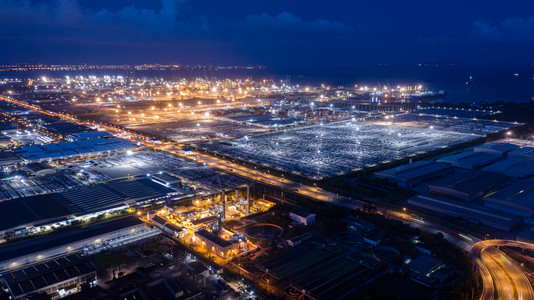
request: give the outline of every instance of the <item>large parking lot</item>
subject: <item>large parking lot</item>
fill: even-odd
[[[235,122],[223,121],[215,118],[207,117],[201,117],[197,119],[184,120],[171,122],[131,125],[127,126],[127,128],[136,130],[157,136],[166,138],[173,141],[182,142],[187,142],[210,139],[217,138],[221,138],[241,136],[257,132],[264,131],[264,129],[244,124],[239,124]]]
[[[385,119],[375,123],[367,122],[340,122],[293,130],[285,130],[270,134],[264,134],[244,137],[225,142],[205,143],[199,145],[203,148],[245,160],[284,170],[309,177],[316,178],[328,177],[354,170],[426,152],[443,147],[475,139],[486,133],[502,130],[514,125],[510,123],[501,123],[464,119],[458,127],[450,128],[448,119],[420,117],[414,114],[394,117],[394,121]]]

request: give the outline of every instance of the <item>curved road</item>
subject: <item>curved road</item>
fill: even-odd
[[[504,246],[517,247],[534,250],[534,244],[508,240],[486,240],[474,244],[471,249],[471,257],[480,273],[483,281],[483,289],[481,297],[482,300],[497,299],[516,299],[520,300],[527,299],[534,299],[534,291],[529,281],[522,271],[520,266],[514,263],[501,251],[494,247],[499,246]]]

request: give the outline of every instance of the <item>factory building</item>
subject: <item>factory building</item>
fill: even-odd
[[[132,216],[123,218],[112,221],[74,228],[38,237],[31,239],[0,246],[0,271],[11,269],[52,258],[61,255],[97,247],[111,241],[128,237],[132,237],[136,235],[147,231],[145,223]]]
[[[231,257],[232,255],[236,255],[239,251],[239,243],[234,241],[229,241],[225,240],[214,234],[204,229],[195,232],[195,242],[198,242],[204,248],[209,252],[214,254],[222,258],[227,259]]]
[[[174,194],[176,191],[156,183],[147,178],[135,180],[117,182],[92,186],[85,186],[73,189],[60,193],[55,193],[19,198],[0,202],[0,224],[0,235],[9,238],[38,232],[43,229],[65,226],[76,220],[91,220],[101,215],[124,210],[133,206],[142,205],[156,201],[161,201]]]
[[[0,154],[0,166],[13,166],[23,162],[25,160],[19,155],[18,155],[11,151],[1,151]]]
[[[290,211],[290,218],[294,221],[299,224],[306,225],[308,225],[314,222],[315,222],[315,220],[316,214],[311,213],[303,209],[297,208],[295,208]]]
[[[438,182],[430,184],[428,186],[429,191],[432,195],[448,199],[464,202],[472,201],[496,190],[508,181],[508,176],[490,172],[478,171],[472,171],[470,172],[457,172],[438,181]]]
[[[71,142],[82,140],[85,140],[99,138],[109,138],[113,137],[111,134],[105,131],[87,131],[85,132],[78,132],[69,134],[64,138],[67,140]]]
[[[190,221],[192,226],[191,226],[193,230],[199,230],[205,228],[207,228],[218,222],[218,217],[216,216],[209,216],[204,218]]]
[[[28,173],[33,176],[39,176],[55,174],[56,173],[56,169],[45,162],[42,162],[38,163],[31,163],[26,165],[21,169],[24,171]]]
[[[179,188],[181,185],[181,179],[178,178],[170,175],[166,173],[163,173],[159,174],[155,174],[150,177],[153,181],[168,187]]]
[[[179,227],[161,217],[157,215],[151,216],[149,213],[149,221],[153,222],[160,230],[174,237],[180,238],[181,236],[182,238],[185,233],[185,228],[181,227]]]
[[[519,218],[507,215],[491,210],[485,208],[481,206],[444,199],[418,195],[408,199],[408,204],[454,217],[464,219],[474,223],[478,223],[490,227],[505,231],[510,231],[517,227],[520,222]]]
[[[98,138],[78,140],[71,142],[64,142],[40,145],[27,145],[13,151],[16,154],[22,157],[27,163],[80,158],[84,158],[97,155],[118,153],[134,149],[138,147],[136,144],[128,140],[114,137],[101,137]]]
[[[391,182],[397,183],[399,186],[406,187],[412,187],[420,183],[434,178],[443,176],[451,172],[452,170],[451,166],[447,164],[428,161],[420,161],[382,171],[376,172],[375,176],[382,179],[386,179]]]
[[[510,185],[497,192],[484,197],[484,206],[491,208],[517,216],[528,217],[532,216],[534,213],[534,180],[525,180]]]
[[[529,177],[534,176],[534,159],[527,158],[518,156],[509,156],[507,159],[500,161],[485,167],[481,170],[489,171],[505,175],[511,177],[520,179]]]
[[[520,157],[534,160],[534,147],[530,147],[526,146],[528,147],[523,147],[509,152],[508,155],[508,157]]]
[[[509,152],[521,148],[518,145],[501,141],[498,141],[490,143],[474,148],[474,152],[479,153],[489,153],[501,155],[501,156],[506,157]]]
[[[194,280],[194,276],[181,270],[156,270],[157,266],[148,268],[138,268],[136,271],[106,283],[105,289],[99,286],[91,289],[85,289],[76,294],[63,298],[68,300],[77,299],[127,299],[131,300],[136,299],[163,299],[186,300],[205,299],[209,297],[202,291],[202,287],[197,285]]]
[[[82,284],[92,282],[97,279],[96,269],[87,261],[78,254],[72,254],[32,265],[24,268],[4,273],[1,278],[2,283],[9,293],[11,299],[27,299],[32,296],[45,293],[52,299],[58,299],[73,293],[78,292]]]
[[[437,162],[446,163],[455,167],[465,169],[471,170],[478,169],[496,162],[501,160],[503,158],[502,154],[496,153],[486,152],[482,152],[467,151],[460,153],[438,159]]]

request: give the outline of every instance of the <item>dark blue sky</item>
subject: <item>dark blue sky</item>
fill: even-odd
[[[291,0],[240,1],[168,0],[157,1],[93,0],[0,0],[0,63],[107,63],[246,64],[260,64],[268,66],[307,66],[337,64],[370,65],[381,63],[409,64],[442,61],[491,64],[530,64],[534,62],[534,0],[499,1],[457,0],[374,1],[370,0],[339,1]]]

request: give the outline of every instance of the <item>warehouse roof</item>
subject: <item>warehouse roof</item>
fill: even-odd
[[[54,285],[78,277],[88,275],[97,271],[79,255],[75,254],[61,257],[48,261],[4,274],[3,277],[9,288],[13,296],[17,297],[30,294],[36,292],[48,286]]]
[[[143,200],[150,198],[155,198],[165,196],[170,193],[176,192],[174,190],[163,186],[147,178],[143,178],[137,180],[117,182],[108,184],[106,186],[107,188],[128,199],[133,199],[138,201]]]
[[[483,168],[483,170],[490,171],[509,176],[510,177],[521,178],[534,175],[534,159],[531,159],[523,157],[508,157],[510,158],[495,163],[490,165]]]
[[[201,224],[213,222],[218,220],[218,217],[216,216],[211,216],[196,220],[192,220],[191,223],[196,226]]]
[[[219,246],[224,248],[232,245],[232,243],[223,239],[216,235],[212,233],[205,230],[206,229],[202,229],[196,232],[195,231],[195,235],[198,235],[214,243]]]
[[[481,193],[487,192],[504,184],[508,179],[508,177],[504,175],[491,172],[477,171],[472,171],[465,173],[456,173],[444,178],[438,183],[429,185],[430,190],[447,188],[447,189],[470,196],[474,196]]]
[[[129,203],[162,197],[167,195],[175,191],[154,182],[149,179],[143,179],[75,188],[61,193],[55,193],[19,198],[6,201],[0,202],[0,230],[5,230],[25,225],[33,225],[39,223],[45,224],[47,222],[51,223],[55,220],[60,220],[72,215],[81,215],[105,210],[123,205]]]
[[[487,196],[483,200],[501,204],[506,204],[515,207],[520,207],[530,209],[534,209],[534,180],[525,180],[508,186],[497,192]]]
[[[313,215],[316,215],[306,210],[299,208],[294,208],[289,212],[292,214],[294,214],[303,218],[306,218]]]
[[[79,132],[73,133],[68,135],[68,138],[74,141],[98,138],[107,137],[111,137],[112,135],[107,132],[103,131],[89,131],[85,132]]]
[[[124,149],[136,147],[135,143],[124,139],[112,137],[113,138],[97,138],[81,140],[77,140],[76,142],[62,142],[53,144],[39,145],[26,145],[14,151],[16,153],[29,160],[43,158],[51,158],[64,156],[67,155],[61,152],[63,151],[81,153],[97,152],[111,150]]]
[[[493,153],[475,152],[468,151],[457,154],[438,159],[437,162],[441,162],[450,164],[457,167],[468,169],[475,169],[489,164],[499,160],[502,158],[502,154]]]
[[[427,255],[420,255],[409,262],[408,266],[411,270],[420,274],[425,275],[429,273],[436,268],[441,265],[445,263],[444,262],[437,258]]]
[[[87,226],[74,228],[59,232],[53,233],[27,240],[5,245],[0,247],[0,256],[4,261],[31,254],[63,246],[67,246],[72,243],[97,236],[143,224],[143,222],[134,216],[125,217],[106,222],[89,225]]]
[[[155,173],[157,174],[153,174],[152,177],[153,179],[161,181],[161,182],[170,184],[182,181],[180,179],[174,176],[172,176],[166,173],[159,174]]]
[[[154,182],[146,178],[136,180],[116,182],[113,183],[82,187],[63,192],[62,195],[87,213],[115,207],[124,203],[131,203],[165,196],[175,191]]]
[[[8,165],[16,163],[22,161],[22,158],[18,155],[13,152],[3,151],[1,152],[0,153],[0,165]]]
[[[488,150],[497,152],[501,153],[505,153],[519,148],[521,146],[519,146],[515,144],[504,142],[493,142],[475,148],[474,150],[475,152],[480,151],[488,151]]]
[[[380,177],[389,178],[405,182],[416,179],[420,178],[445,170],[450,169],[450,166],[446,164],[423,160],[412,163],[389,169],[375,173]]]
[[[165,225],[165,223],[168,223],[166,222],[168,221],[163,218],[157,215],[152,218],[152,221],[161,225]]]
[[[514,228],[520,221],[518,218],[509,216],[493,211],[486,209],[483,207],[471,205],[449,200],[440,199],[433,197],[427,197],[418,195],[408,199],[408,204],[417,206],[435,211],[455,217],[461,217],[473,221],[477,221],[487,226],[508,231]]]
[[[0,202],[0,226],[0,230],[5,230],[19,226],[31,224],[48,220],[60,219],[65,217],[71,215],[81,212],[81,209],[66,199],[61,195],[57,193],[39,195],[26,197]]]
[[[522,147],[522,148],[514,150],[508,153],[509,158],[510,157],[515,156],[519,156],[523,157],[530,158],[534,159],[534,147]]]

